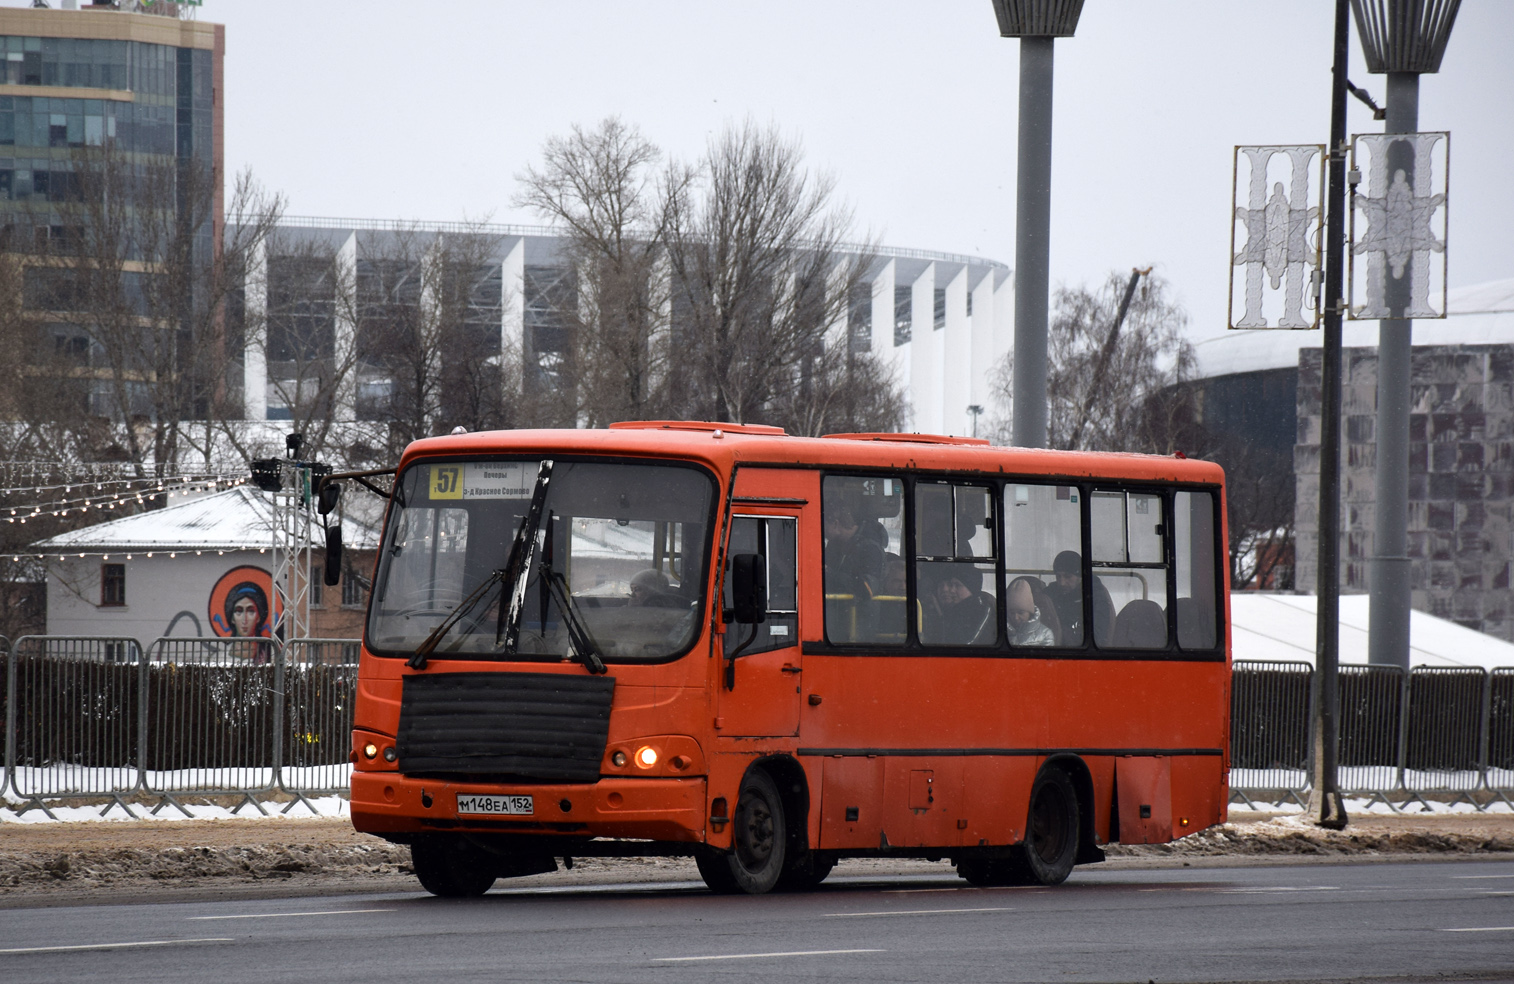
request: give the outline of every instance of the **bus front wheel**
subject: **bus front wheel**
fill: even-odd
[[[785,869],[787,833],[782,801],[773,780],[762,769],[751,769],[743,779],[738,794],[732,833],[732,849],[729,853],[710,851],[696,853],[696,863],[703,879],[711,890],[720,893],[765,894],[776,886]]]
[[[428,892],[439,897],[472,897],[484,895],[497,879],[493,861],[481,851],[461,838],[452,836],[431,836],[419,839],[411,845],[412,864],[417,878]]]

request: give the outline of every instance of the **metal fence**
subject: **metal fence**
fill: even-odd
[[[1340,667],[1339,757],[1336,782],[1342,792],[1385,803],[1395,810],[1431,795],[1450,802],[1466,801],[1480,810],[1497,801],[1514,804],[1514,668],[1416,667],[1407,673],[1397,667],[1344,665]],[[1256,801],[1300,802],[1309,788],[1309,766],[1312,755],[1309,725],[1316,678],[1311,664],[1236,660],[1232,680],[1232,800],[1251,805]]]
[[[212,795],[240,797],[234,811],[248,805],[266,813],[258,798],[276,790],[294,796],[286,810],[309,796],[345,790],[349,775],[348,753],[359,641],[335,639],[299,639],[284,646],[270,640],[160,638],[145,649],[133,639],[29,636],[5,647],[4,766],[0,794],[8,789],[23,811],[35,808],[51,814],[47,802],[71,798],[109,799],[102,814],[116,807],[136,816],[127,798],[156,799],[153,814],[169,805],[189,814],[179,797]]]
[[[283,646],[269,640],[162,638],[145,647],[130,638],[29,636],[0,642],[4,663],[4,769],[0,787],[24,811],[71,798],[106,800],[102,814],[118,807],[133,816],[133,800],[187,811],[182,796],[239,796],[236,811],[247,805],[264,812],[260,798],[277,791],[294,797],[285,810],[309,796],[345,791],[350,777],[349,749],[360,642],[342,639],[300,639]],[[1341,666],[1338,787],[1397,808],[1430,796],[1485,807],[1493,801],[1514,802],[1514,669],[1417,667],[1408,673],[1392,667]],[[1236,661],[1232,678],[1231,791],[1239,803],[1301,801],[1309,787],[1310,711],[1317,677],[1308,663]]]

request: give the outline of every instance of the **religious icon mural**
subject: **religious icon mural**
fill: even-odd
[[[282,615],[282,609],[274,607],[277,603],[272,587],[272,576],[266,569],[250,566],[240,566],[230,570],[220,578],[210,592],[207,612],[210,625],[217,636],[225,638],[271,638]]]

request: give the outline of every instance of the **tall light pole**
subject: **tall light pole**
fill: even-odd
[[[1049,246],[1054,38],[1073,36],[1084,0],[992,0],[1002,37],[1020,38],[1015,272],[1015,321],[1012,389],[1012,442],[1019,447],[1045,447],[1047,439],[1047,346],[1049,294]]]
[[[1400,316],[1410,308],[1415,265],[1404,264],[1396,278],[1391,267],[1385,270],[1387,308],[1399,316],[1379,321],[1376,433],[1374,554],[1369,565],[1369,663],[1409,667],[1411,584],[1407,545],[1411,368],[1413,320]],[[1351,0],[1369,72],[1387,75],[1386,134],[1418,132],[1419,74],[1438,72],[1461,0]],[[1389,157],[1392,169],[1404,168],[1407,185],[1413,186],[1415,162],[1412,152]]]

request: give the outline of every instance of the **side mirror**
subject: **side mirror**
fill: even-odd
[[[737,554],[732,557],[731,569],[733,616],[731,620],[739,623],[756,624],[766,622],[768,595],[768,584],[765,558],[759,554]]]
[[[339,583],[342,569],[342,555],[343,547],[341,526],[337,525],[330,528],[326,531],[326,544],[325,561],[323,581],[326,586],[334,586]]]
[[[319,514],[323,516],[330,514],[337,506],[341,493],[341,486],[326,479],[320,486],[317,505]]]

